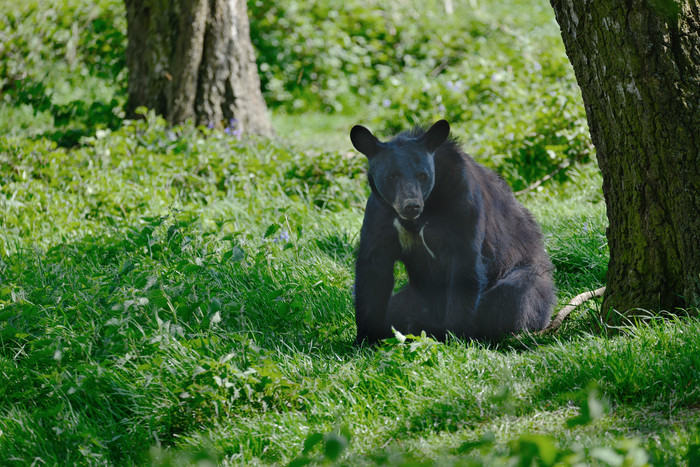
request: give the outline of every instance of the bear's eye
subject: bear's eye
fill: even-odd
[[[421,182],[425,182],[428,181],[429,177],[428,174],[423,172],[418,174],[418,178]]]

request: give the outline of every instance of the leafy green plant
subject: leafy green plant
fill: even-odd
[[[0,21],[0,90],[3,96],[3,105],[19,108],[29,107],[31,118],[45,112],[51,117],[52,125],[46,130],[53,140],[64,146],[75,146],[81,138],[98,130],[118,128],[123,117],[122,107],[126,88],[125,70],[126,20],[122,2],[111,0],[88,3],[62,0],[49,2],[30,1],[19,4],[8,2],[3,9],[6,13]],[[11,131],[16,131],[16,121]]]
[[[394,330],[394,337],[384,340],[382,348],[380,348],[378,355],[379,360],[378,369],[391,374],[397,374],[401,372],[404,364],[424,366],[433,366],[437,364],[440,358],[440,347],[437,341],[429,337],[423,332],[418,337],[410,334],[404,335],[398,331]]]
[[[352,438],[351,434],[347,427],[340,427],[340,428],[325,434],[317,432],[312,433],[305,439],[302,452],[288,464],[288,467],[299,467],[311,464],[319,464],[326,465],[335,463],[342,454],[347,448]]]

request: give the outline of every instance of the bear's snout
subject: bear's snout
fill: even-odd
[[[397,211],[400,217],[406,220],[413,220],[420,216],[423,210],[423,204],[422,200],[418,199],[411,199],[403,202]]]
[[[421,215],[424,205],[423,193],[422,188],[416,179],[408,179],[400,180],[397,186],[396,194],[393,205],[394,209],[401,218],[405,220],[414,220]]]

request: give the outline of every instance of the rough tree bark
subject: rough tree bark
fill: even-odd
[[[260,84],[250,34],[245,0],[125,0],[127,15],[127,64],[129,71],[127,112],[133,116],[136,107],[143,106],[153,109],[174,125],[192,119],[196,124],[229,127],[233,118],[236,130],[266,135],[271,134],[272,130],[260,89]]]
[[[656,311],[700,306],[700,7],[697,0],[551,0],[567,51],[581,89],[602,178],[609,222],[608,237],[610,256],[607,284],[602,310],[610,320],[614,309],[628,317],[644,313],[640,309]]]

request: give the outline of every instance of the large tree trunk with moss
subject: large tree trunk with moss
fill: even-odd
[[[173,124],[182,123],[190,119],[197,124],[230,128],[233,121],[238,131],[268,134],[272,132],[261,91],[250,34],[245,0],[126,0],[128,32],[127,63],[129,71],[128,87],[129,99],[127,110],[132,117],[137,107],[144,106],[153,109]]]
[[[602,175],[609,222],[608,237],[610,258],[603,312],[609,317],[613,308],[628,317],[640,314],[640,309],[656,311],[700,306],[700,7],[696,0],[609,0],[598,2],[587,0],[551,0],[567,51],[581,89],[591,133]]]

